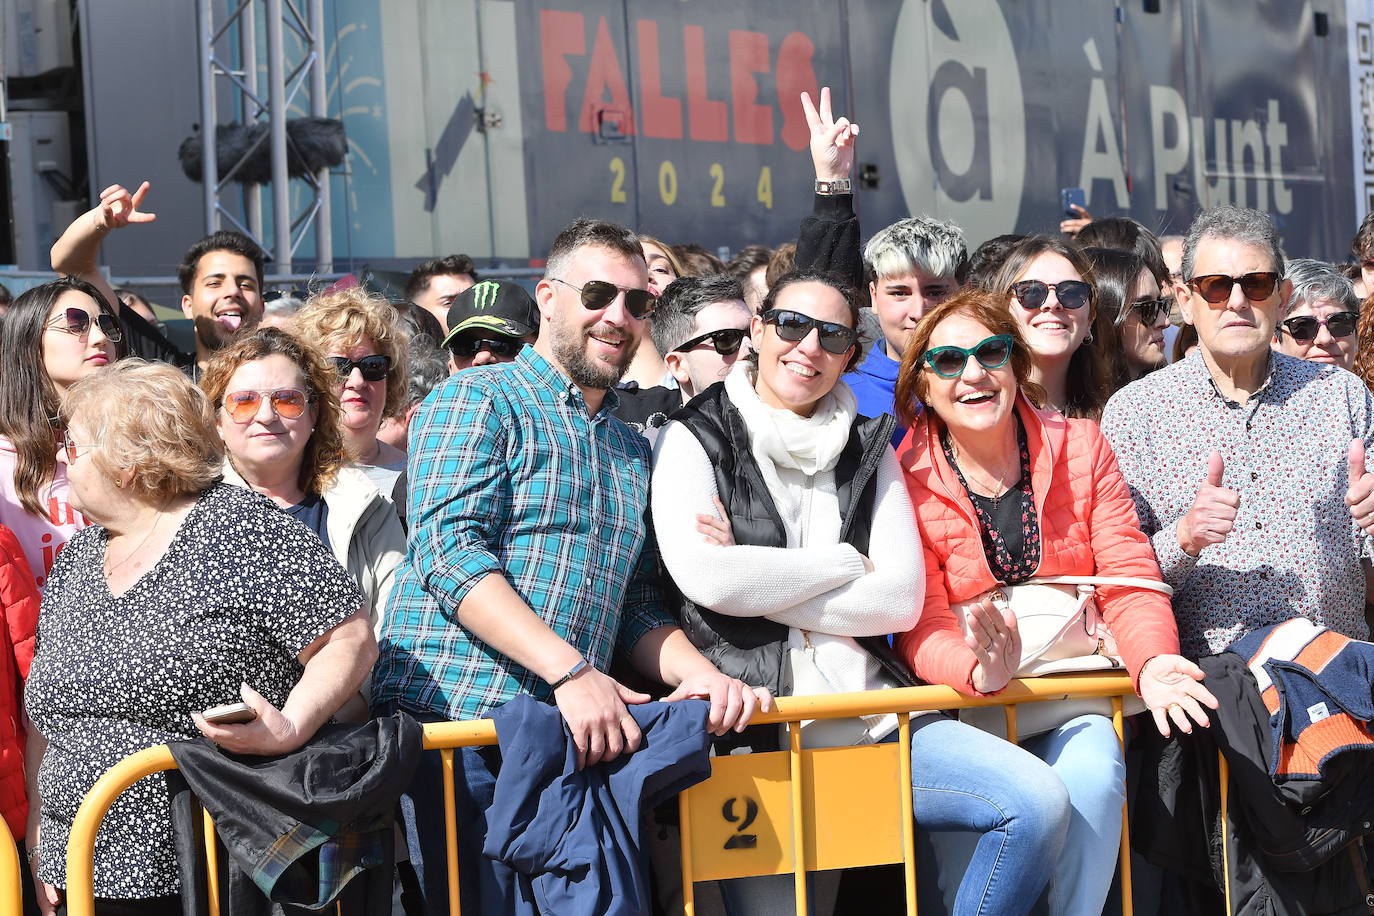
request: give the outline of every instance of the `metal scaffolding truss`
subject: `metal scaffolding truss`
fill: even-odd
[[[327,118],[326,64],[324,42],[324,0],[198,0],[202,143],[202,175],[207,234],[230,225],[251,236],[272,256],[272,273],[290,274],[293,256],[313,224],[315,231],[315,272],[327,273],[333,270],[329,171],[327,167],[301,177],[310,194],[299,213],[292,215],[288,171],[288,110],[308,83],[309,115]],[[216,102],[228,98],[230,111],[247,125],[262,120],[270,126],[267,134],[221,177],[217,171],[215,127],[219,122]],[[234,175],[262,142],[270,143],[272,227],[272,244],[265,240],[261,185],[232,185]],[[266,88],[260,87],[257,15],[264,16]],[[287,28],[300,37],[302,48],[300,59],[290,64],[284,39]],[[236,195],[243,189],[243,220],[221,202],[231,191]],[[233,9],[216,22],[215,13],[229,7]]]

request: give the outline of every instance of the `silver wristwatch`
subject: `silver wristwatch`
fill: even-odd
[[[832,196],[852,193],[851,179],[845,178],[832,181],[827,181],[817,180],[815,183],[815,193],[824,196]]]

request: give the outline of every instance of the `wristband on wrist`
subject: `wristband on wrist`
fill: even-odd
[[[815,183],[815,193],[824,196],[833,196],[843,194],[848,194],[852,192],[852,185],[849,177],[832,181],[817,180]]]
[[[573,679],[578,674],[589,667],[588,662],[584,659],[579,659],[577,663],[564,675],[551,685],[551,691],[555,691]]]

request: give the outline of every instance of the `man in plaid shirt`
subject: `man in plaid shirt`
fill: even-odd
[[[645,440],[610,415],[619,401],[614,389],[644,335],[653,300],[647,290],[647,269],[636,235],[612,224],[579,219],[556,238],[535,295],[542,316],[538,340],[511,363],[475,368],[456,375],[430,395],[415,418],[409,462],[409,547],[380,636],[381,657],[374,671],[373,708],[384,713],[400,708],[426,720],[476,718],[522,692],[554,701],[569,726],[581,765],[591,765],[637,749],[641,736],[625,705],[649,701],[605,673],[616,654],[646,676],[674,688],[667,701],[693,697],[711,700],[710,731],[742,730],[756,709],[770,708],[769,694],[723,675],[695,649],[667,611],[652,577],[655,556],[644,530],[651,456]],[[418,774],[405,809],[413,862],[421,878],[429,912],[448,912],[437,755],[425,755],[432,771]],[[464,749],[458,783],[460,825],[476,825],[488,804],[496,758],[490,751]],[[468,875],[482,843],[478,834],[459,839]],[[466,879],[464,897],[477,888]]]

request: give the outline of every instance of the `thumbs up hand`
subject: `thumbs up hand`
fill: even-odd
[[[1366,470],[1364,445],[1360,439],[1353,439],[1349,445],[1347,458],[1348,486],[1345,499],[1352,516],[1366,534],[1374,535],[1374,475]]]
[[[1192,508],[1177,523],[1176,531],[1180,547],[1191,556],[1197,556],[1203,548],[1223,542],[1234,527],[1240,500],[1240,494],[1223,486],[1224,462],[1219,451],[1213,450],[1208,457],[1205,482],[1198,489]],[[1369,492],[1374,493],[1374,479],[1371,479]],[[1374,513],[1374,499],[1371,499],[1370,513]]]

